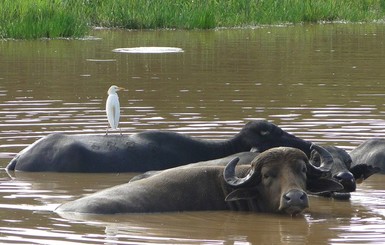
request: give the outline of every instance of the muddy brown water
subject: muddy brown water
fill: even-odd
[[[385,243],[385,175],[374,175],[360,185],[349,201],[340,201],[316,197],[309,198],[311,207],[298,217],[288,217],[284,215],[226,212],[193,212],[135,215],[122,215],[60,216],[51,211],[59,204],[113,185],[127,182],[135,173],[105,174],[82,174],[5,172],[4,167],[15,154],[41,137],[53,132],[65,132],[71,134],[104,134],[107,124],[104,109],[107,88],[112,84],[123,86],[128,90],[119,92],[122,110],[121,127],[124,134],[156,129],[176,131],[197,137],[221,139],[231,137],[249,120],[266,119],[280,126],[289,132],[322,145],[331,144],[350,150],[368,138],[385,136],[385,24],[326,24],[320,25],[262,27],[245,29],[198,31],[139,31],[95,30],[91,37],[79,40],[0,41],[0,169],[0,243],[35,244],[302,244],[339,244]],[[120,53],[111,51],[118,48],[146,47],[174,47],[184,49],[178,53]]]

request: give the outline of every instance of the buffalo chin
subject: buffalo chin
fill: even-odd
[[[306,207],[293,206],[286,208],[280,211],[283,213],[290,214],[288,215],[294,216],[298,215],[302,213]]]

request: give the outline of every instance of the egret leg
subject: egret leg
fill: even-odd
[[[105,134],[107,137],[108,133],[108,126],[106,129],[106,134]]]
[[[122,132],[120,127],[119,129],[121,137],[122,136]]]

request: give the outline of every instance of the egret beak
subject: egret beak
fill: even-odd
[[[118,87],[118,91],[124,90],[126,89],[122,87]]]

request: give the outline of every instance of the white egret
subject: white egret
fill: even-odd
[[[120,116],[120,105],[118,96],[117,91],[123,90],[124,88],[116,86],[117,85],[112,85],[108,90],[108,97],[106,101],[106,112],[108,120],[109,123],[112,129],[117,129],[118,127]],[[108,128],[107,126],[106,135],[108,134]],[[121,134],[122,134],[120,129],[119,127],[120,133]]]

